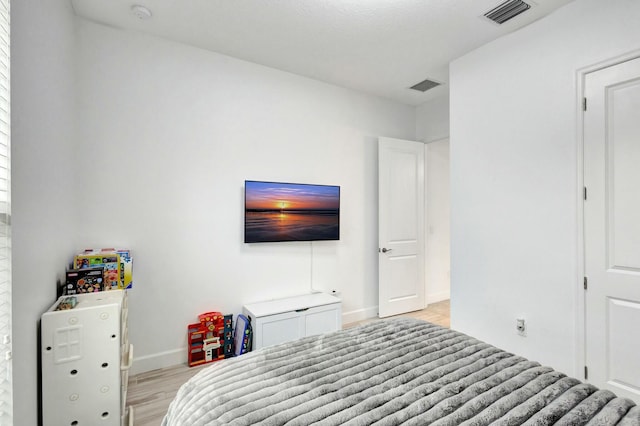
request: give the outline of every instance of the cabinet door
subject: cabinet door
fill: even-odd
[[[297,339],[304,336],[303,324],[299,314],[295,312],[290,312],[281,314],[258,318],[256,322],[255,339],[254,341],[255,345],[254,349],[258,349],[265,346],[275,345],[281,343]]]
[[[310,336],[339,330],[341,328],[340,309],[335,305],[329,305],[327,306],[313,308],[307,311],[305,317],[304,315],[305,336]]]

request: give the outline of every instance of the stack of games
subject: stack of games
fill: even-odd
[[[114,289],[127,289],[132,288],[132,259],[130,251],[126,249],[105,248],[101,249],[87,249],[74,257],[73,269],[67,271],[66,294],[74,294],[98,291],[106,291]],[[98,271],[101,271],[101,278],[98,277]]]

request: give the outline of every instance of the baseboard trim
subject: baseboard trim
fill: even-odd
[[[450,290],[446,290],[448,291],[436,292],[438,293],[427,294],[425,298],[426,300],[426,305],[439,302],[445,300],[450,299]]]
[[[134,357],[132,366],[130,370],[130,375],[134,375],[158,369],[175,366],[181,364],[187,364],[187,347],[176,349],[155,354],[138,357]]]
[[[378,306],[372,306],[347,312],[343,312],[342,318],[343,324],[348,324],[372,318],[376,318],[378,315]]]

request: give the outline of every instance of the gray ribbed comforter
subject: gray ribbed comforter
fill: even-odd
[[[166,426],[227,425],[415,425],[520,425],[640,425],[640,408],[628,400],[575,379],[457,332],[418,320],[402,318],[376,322],[350,329],[265,348],[239,357],[217,362],[201,371],[181,387],[162,424]]]

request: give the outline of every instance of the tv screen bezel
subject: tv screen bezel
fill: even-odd
[[[325,241],[340,241],[341,221],[341,188],[339,185],[317,184],[290,182],[267,181],[259,180],[245,180],[244,185],[244,243],[249,244],[260,243],[283,242],[302,242]],[[288,239],[266,240],[247,240],[247,183],[260,183],[278,185],[303,186],[314,187],[320,187],[333,188],[337,189],[338,195],[338,220],[336,236],[335,238],[304,238]]]

